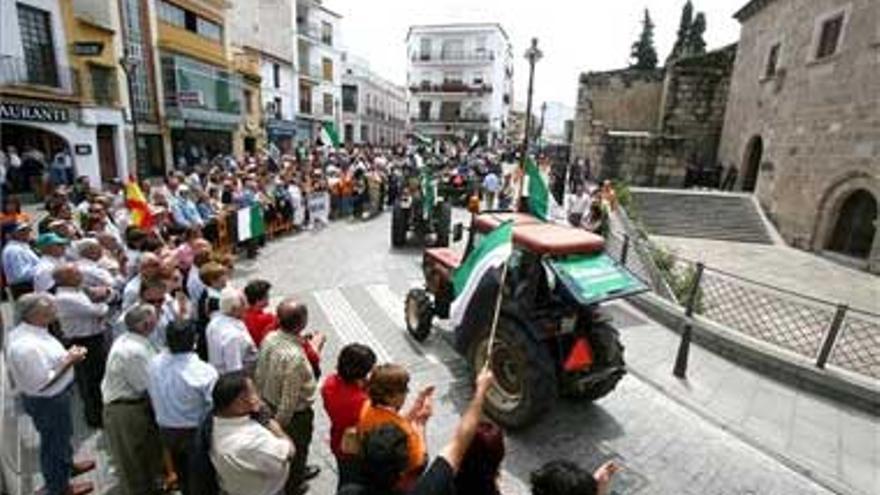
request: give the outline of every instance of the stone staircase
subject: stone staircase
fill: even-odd
[[[750,195],[736,193],[632,188],[631,192],[636,215],[650,235],[702,238],[738,242],[773,244],[773,240],[755,202]]]

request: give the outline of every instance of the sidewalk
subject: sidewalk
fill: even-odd
[[[670,249],[678,255],[693,261],[703,261],[709,266],[743,277],[836,303],[845,303],[856,308],[876,313],[880,312],[880,276],[848,267],[814,254],[784,245],[766,245],[680,237],[651,236],[652,240]]]
[[[697,413],[787,465],[839,493],[864,495],[880,493],[880,414],[874,417],[840,404],[825,400],[742,367],[696,345],[691,346],[687,380],[679,380],[671,374],[680,339],[677,333],[654,322],[633,325],[619,325],[626,351],[628,368],[632,374],[656,387]],[[623,301],[606,306],[617,321],[652,321],[632,306]]]

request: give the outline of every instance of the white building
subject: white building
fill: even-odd
[[[556,144],[563,144],[566,140],[566,122],[574,119],[574,108],[561,102],[555,101],[551,101],[543,104],[539,110],[543,115],[543,125],[541,139],[545,142]]]
[[[469,24],[431,25],[411,26],[407,36],[408,71],[407,76],[409,113],[413,131],[432,137],[456,138],[469,140],[474,133],[478,133],[482,141],[490,143],[502,137],[507,126],[510,107],[513,100],[513,58],[511,45],[504,29],[498,23],[475,23]]]
[[[371,70],[366,60],[343,52],[342,97],[342,127],[340,136],[345,143],[387,145],[403,144],[405,138],[407,114],[406,105],[406,92],[404,88],[385,79]]]
[[[233,2],[233,8],[228,18],[233,43],[249,51],[257,53],[259,57],[261,82],[260,90],[261,105],[266,132],[267,141],[282,151],[291,151],[296,137],[296,116],[299,104],[298,91],[298,77],[296,71],[298,44],[296,31],[297,9],[297,0],[250,0]]]
[[[120,88],[121,72],[117,70],[117,61],[122,51],[116,41],[120,26],[118,11],[109,0],[74,0],[63,7],[61,0],[0,0],[0,132],[0,147],[15,146],[19,153],[31,148],[40,151],[49,163],[56,152],[66,150],[71,156],[74,176],[87,176],[92,185],[98,187],[104,181],[128,176],[128,155],[126,151],[124,101]],[[100,36],[87,41],[78,39],[71,30],[93,25]],[[16,192],[23,192],[31,187],[22,187]]]
[[[297,59],[298,78],[297,89],[298,98],[297,117],[297,140],[314,142],[319,134],[321,125],[325,122],[334,122],[339,129],[341,108],[341,53],[340,24],[341,16],[327,8],[320,0],[297,0],[296,17]]]

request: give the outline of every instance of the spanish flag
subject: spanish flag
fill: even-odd
[[[130,211],[131,217],[131,225],[135,226],[142,229],[148,229],[153,227],[153,217],[148,203],[142,191],[136,181],[130,180],[126,183],[125,192],[126,205]]]

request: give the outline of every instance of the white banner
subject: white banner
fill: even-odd
[[[326,224],[329,223],[330,205],[330,198],[329,193],[325,192],[311,193],[308,198],[308,208],[312,221],[319,221]]]
[[[237,221],[238,241],[241,242],[248,240],[252,237],[251,226],[251,208],[242,208],[237,210]]]

